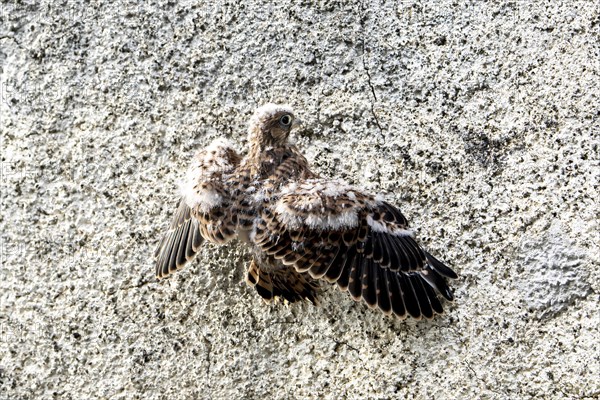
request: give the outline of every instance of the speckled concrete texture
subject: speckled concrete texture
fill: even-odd
[[[596,1],[512,1],[278,2],[271,4],[240,2],[64,2],[3,0],[0,6],[1,267],[0,272],[0,399],[373,399],[594,399],[600,397],[600,250],[598,193],[600,185],[600,3]],[[221,135],[244,149],[246,121],[255,107],[267,101],[289,102],[304,123],[293,137],[318,172],[368,188],[400,206],[427,248],[461,274],[454,286],[457,299],[445,315],[432,321],[397,321],[383,316],[330,287],[318,309],[308,304],[268,306],[242,282],[247,249],[206,245],[195,263],[166,282],[154,280],[152,252],[175,207],[178,180],[195,150]]]

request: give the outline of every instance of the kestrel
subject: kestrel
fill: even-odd
[[[226,140],[218,139],[196,155],[181,186],[181,198],[170,227],[156,249],[156,276],[163,278],[182,268],[196,256],[204,240],[221,245],[237,238],[251,247],[253,256],[247,267],[246,281],[267,302],[280,298],[292,302],[307,300],[316,305],[320,280],[336,284],[358,301],[363,300],[368,306],[399,317],[430,318],[444,311],[438,294],[450,301],[454,299],[446,279],[457,279],[457,274],[418,245],[401,211],[380,197],[365,192],[342,181],[321,178],[311,170],[305,157],[288,141],[295,117],[291,107],[283,105],[267,104],[256,110],[249,123],[249,151],[243,159]]]

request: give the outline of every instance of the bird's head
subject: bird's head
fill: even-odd
[[[263,147],[283,145],[287,142],[294,120],[294,116],[292,108],[287,105],[281,105],[269,103],[259,107],[251,118],[248,131],[250,143]]]

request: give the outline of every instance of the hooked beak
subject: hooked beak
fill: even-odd
[[[292,129],[297,130],[302,130],[304,127],[303,121],[299,118],[295,117],[292,123]]]

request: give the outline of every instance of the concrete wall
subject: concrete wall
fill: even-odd
[[[2,264],[0,272],[0,399],[120,399],[253,398],[578,399],[599,397],[599,156],[599,1],[407,1],[362,3],[280,1],[273,5],[241,2],[198,3],[156,2],[18,2],[1,2],[0,39],[2,174]],[[154,280],[152,252],[173,211],[178,181],[192,153],[220,135],[244,146],[246,121],[255,107],[267,101],[289,102],[305,122],[294,138],[319,173],[366,187],[400,206],[429,250],[453,266],[462,277],[453,283],[457,299],[445,315],[432,321],[395,321],[356,303],[333,287],[326,289],[321,305],[266,306],[242,281],[247,249],[207,245],[193,265],[165,282]]]

